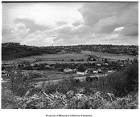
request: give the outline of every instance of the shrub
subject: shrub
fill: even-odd
[[[139,64],[135,63],[134,64],[129,66],[124,72],[125,72],[126,75],[127,73],[127,89],[129,92],[134,90],[137,91],[138,89],[138,65]]]
[[[64,94],[57,91],[53,93],[49,94],[39,95],[41,94],[35,94],[27,98],[27,97],[22,98],[17,96],[14,98],[14,102],[18,105],[17,108],[32,109],[46,109],[67,109],[90,109],[88,108],[97,109],[136,109],[138,105],[138,101],[137,94],[133,95],[128,95],[124,97],[120,98],[115,97],[113,94],[105,92],[97,91],[93,94],[89,95],[86,95],[81,93],[77,93],[71,90],[72,91],[67,92],[67,94]]]
[[[104,82],[104,89],[107,88],[105,89],[110,90],[114,91],[115,95],[118,96],[124,96],[131,92],[132,91],[138,91],[138,65],[139,64],[135,63],[131,65],[130,65],[122,71],[117,72],[110,75],[102,81],[100,82]]]
[[[27,91],[29,88],[29,84],[28,79],[29,81],[29,76],[26,74],[22,74],[24,73],[20,70],[15,70],[13,69],[8,71],[9,76],[8,77],[10,78],[8,78],[10,81],[10,85],[11,87],[10,88],[14,95],[20,96],[24,96]]]

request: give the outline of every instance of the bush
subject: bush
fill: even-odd
[[[127,89],[129,92],[134,90],[137,91],[138,91],[138,64],[137,63],[133,63],[135,64],[131,65],[124,71],[127,75]]]
[[[17,96],[14,98],[14,102],[17,104],[17,108],[30,109],[134,109],[138,108],[138,96],[137,94],[133,95],[128,95],[124,97],[120,98],[115,97],[113,94],[105,92],[97,91],[93,94],[89,95],[86,95],[81,93],[77,93],[72,90],[68,92],[66,93],[68,94],[64,94],[57,91],[53,93],[49,94],[35,94],[27,98],[28,97],[22,98]]]
[[[9,76],[11,88],[11,92],[12,91],[14,95],[20,96],[24,96],[26,92],[27,92],[29,88],[29,84],[28,79],[29,81],[29,76],[25,74],[23,74],[23,72],[19,70],[12,70],[8,71],[9,73],[8,72]]]
[[[117,72],[110,75],[104,80],[101,82],[104,82],[105,85],[104,85],[106,89],[114,91],[115,95],[118,96],[124,96],[133,91],[136,91],[137,93],[138,89],[138,65],[137,63],[133,63],[133,64],[128,66],[128,67],[124,69],[124,71]]]

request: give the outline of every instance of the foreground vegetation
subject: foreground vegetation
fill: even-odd
[[[132,65],[130,65],[125,69],[122,71],[117,72],[97,81],[89,82],[85,81],[81,82],[77,80],[75,80],[71,78],[61,81],[57,84],[49,84],[46,86],[44,82],[44,85],[43,83],[41,88],[36,86],[32,84],[34,83],[30,83],[31,76],[23,73],[20,71],[15,69],[11,70],[10,68],[8,78],[9,82],[3,83],[2,84],[2,108],[19,108],[28,109],[26,108],[35,109],[39,108],[52,109],[62,108],[73,109],[86,109],[90,108],[95,109],[133,109],[138,108],[138,64],[135,60]]]

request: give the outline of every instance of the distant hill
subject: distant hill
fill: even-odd
[[[3,43],[2,46],[2,60],[10,60],[12,59],[25,57],[29,56],[45,54],[55,54],[59,52],[70,53],[74,52],[78,52],[78,53],[82,51],[82,50],[87,51],[106,52],[109,53],[117,54],[134,55],[134,56],[138,55],[138,46],[130,45],[132,46],[124,45],[126,46],[122,45],[83,45],[67,46],[53,46],[39,47],[31,46],[21,45],[18,43]]]
[[[52,48],[39,47],[31,46],[21,45],[18,43],[3,43],[2,46],[2,60],[11,60],[17,58],[28,57],[26,56],[40,55],[45,53],[50,54],[54,54],[60,51]]]

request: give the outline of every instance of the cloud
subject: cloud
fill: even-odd
[[[115,28],[119,26],[120,25],[116,23],[117,21],[117,20],[116,16],[112,16],[110,17],[99,19],[99,20],[93,27],[93,31],[97,33],[112,33],[112,32]]]
[[[80,11],[82,14],[86,25],[92,26],[94,28],[93,30],[100,33],[109,33],[113,31],[116,27],[121,27],[122,25],[125,29],[125,33],[123,35],[130,33],[129,35],[134,36],[133,35],[133,34],[131,35],[131,28],[134,27],[137,29],[138,19],[138,4],[136,3],[129,3],[125,2],[127,3],[103,3],[85,4],[80,10]],[[136,31],[135,34],[137,34],[137,30],[134,31]]]
[[[81,4],[70,4],[72,5],[66,4],[60,5],[56,4],[52,5],[53,4],[45,4],[37,6],[38,5],[31,4],[26,7],[30,10],[29,14],[26,10],[26,15],[23,11],[26,9],[25,4],[20,8],[13,9],[16,7],[6,8],[15,11],[12,17],[12,12],[9,11],[11,16],[13,20],[10,22],[9,20],[3,24],[3,37],[4,41],[18,41],[23,44],[40,46],[57,45],[61,45],[84,44],[137,44],[138,40],[138,3],[130,3],[125,2],[121,3],[103,3],[99,3]]]
[[[25,25],[28,29],[30,29],[29,33],[31,33],[37,30],[43,31],[44,30],[48,29],[49,27],[48,26],[36,24],[34,20],[29,19],[25,18],[18,18],[13,21],[17,24],[21,23]]]
[[[11,31],[11,27],[10,26],[5,24],[5,25],[2,26],[2,36],[9,34]]]
[[[55,23],[57,24],[55,25],[60,26],[67,25],[69,23],[64,21],[60,21]]]
[[[67,26],[60,28],[56,30],[55,31],[57,35],[55,39],[55,41],[63,40],[65,44],[66,42],[67,44],[65,45],[72,44],[79,44],[77,43],[81,44],[80,43],[84,44],[84,43],[89,36],[91,36],[92,32],[89,30],[91,30],[90,27],[83,25],[77,25],[79,26],[74,27],[76,26]]]
[[[49,46],[53,44],[53,37],[48,34],[44,31],[36,31],[28,35],[24,38],[25,39],[21,41],[21,44],[30,45],[45,46]]]
[[[131,26],[128,25],[126,26],[125,27],[123,31],[122,29],[121,35],[130,36],[132,37],[135,36],[137,37],[138,35],[138,25],[129,25]]]
[[[84,22],[82,23],[77,23],[73,24],[73,27],[64,27],[58,31],[58,35],[60,35],[56,38],[57,42],[60,38],[62,44],[62,41],[69,43],[91,44],[102,43],[110,43],[114,44],[119,42],[120,44],[124,44],[124,39],[126,44],[135,44],[137,43],[136,39],[138,34],[138,30],[137,26],[138,22],[137,3],[95,3],[91,4],[84,4],[84,5],[80,10],[80,11],[83,16]],[[135,35],[136,37],[136,38],[134,37]],[[132,41],[129,40],[132,39]],[[129,20],[130,18],[130,22]]]
[[[23,37],[28,34],[28,32],[31,30],[27,27],[26,26],[26,25],[22,23],[18,23],[18,25],[17,23],[11,31],[11,33],[13,33],[21,37]]]
[[[109,17],[118,15],[119,13],[117,12],[123,11],[121,10],[127,6],[129,5],[125,3],[124,4],[122,3],[96,3],[90,4],[88,3],[84,5],[80,10],[80,11],[82,14],[86,24],[88,25],[92,25],[92,26],[97,23],[100,19]]]
[[[74,26],[78,26],[82,24],[81,22],[77,21],[72,24]]]
[[[14,21],[13,25],[11,26],[12,25],[4,26],[3,29],[3,42],[4,42],[8,41],[6,42],[13,41],[20,42],[22,44],[32,45],[34,44],[39,46],[42,43],[43,46],[44,42],[47,42],[45,38],[45,34],[44,32],[48,31],[50,28],[48,26],[36,24],[33,20],[25,18],[16,18]],[[49,45],[51,43],[49,42],[45,45]]]
[[[114,32],[120,32],[125,28],[123,27],[118,27],[114,29]]]
[[[72,23],[76,21],[81,21],[83,20],[81,15],[79,11],[78,10],[81,6],[81,2],[80,4],[70,3],[68,4],[64,3],[58,4],[60,3],[38,3],[40,4],[32,3],[11,3],[3,3],[3,23],[11,23],[14,19],[18,18],[22,18],[34,20],[36,24],[47,25],[55,25],[57,21],[58,22],[65,22]]]
[[[19,24],[12,25],[14,26],[10,25],[3,26],[2,35],[2,39],[3,37],[2,41],[5,42],[20,42],[21,40],[22,39],[29,33],[30,29],[26,27],[26,25],[22,23],[17,23]]]

